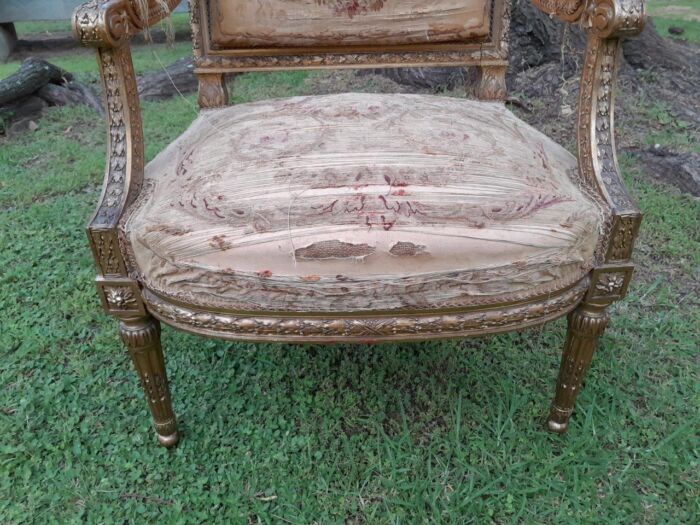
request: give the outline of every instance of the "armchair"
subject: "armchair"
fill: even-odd
[[[120,332],[141,379],[160,443],[168,448],[179,441],[160,341],[160,322],[198,334],[236,340],[306,342],[414,340],[482,335],[526,328],[568,314],[568,333],[548,425],[553,432],[564,432],[598,340],[608,322],[607,306],[625,296],[633,270],[630,260],[641,217],[620,176],[615,153],[614,95],[621,38],[640,32],[645,16],[643,0],[532,0],[544,12],[583,27],[588,39],[581,81],[578,132],[578,159],[510,114],[504,107],[510,4],[508,0],[443,0],[429,13],[419,12],[411,2],[329,2],[286,2],[285,10],[249,11],[242,0],[195,0],[190,2],[202,117],[146,169],[139,102],[128,37],[165,17],[179,0],[93,0],[80,7],[74,15],[75,38],[97,50],[107,109],[109,134],[108,158],[102,197],[86,230],[98,269],[97,286],[105,311],[119,320]],[[228,108],[224,74],[232,71],[439,64],[480,68],[479,102],[426,96],[349,95],[297,98]],[[382,10],[409,19],[403,26]],[[255,0],[261,4],[278,4],[281,0]],[[435,31],[430,18],[443,22]],[[430,127],[420,125],[433,114]],[[337,31],[325,31],[332,20]]]

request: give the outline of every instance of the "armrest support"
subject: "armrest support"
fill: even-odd
[[[108,128],[108,155],[102,193],[96,210],[87,227],[88,235],[101,275],[127,277],[126,261],[121,252],[118,230],[120,220],[126,208],[138,195],[143,184],[144,162],[144,143],[138,91],[128,42],[116,48],[98,48],[98,62],[102,81]]]
[[[85,45],[97,48],[98,64],[102,81],[108,128],[108,155],[102,193],[95,213],[87,227],[89,240],[99,272],[98,287],[107,311],[118,316],[136,315],[133,305],[120,302],[124,290],[132,290],[131,295],[137,297],[137,285],[129,276],[125,257],[119,239],[119,223],[126,208],[138,195],[143,184],[144,154],[143,133],[138,92],[128,39],[130,35],[163,18],[178,4],[180,0],[91,0],[74,11],[73,25],[76,38]]]
[[[550,15],[571,23],[578,22],[587,34],[587,45],[581,81],[578,122],[578,153],[579,171],[589,186],[595,188],[600,197],[610,211],[610,227],[604,236],[600,252],[600,262],[604,264],[626,262],[631,258],[635,238],[643,215],[627,191],[620,175],[616,153],[614,123],[614,110],[615,92],[622,38],[637,34],[643,29],[646,15],[644,0],[531,0],[539,9]]]
[[[592,187],[596,188],[611,211],[610,228],[600,255],[603,263],[617,263],[629,261],[642,217],[641,211],[629,194],[621,177],[616,155],[614,120],[615,96],[622,38],[639,33],[643,28],[646,14],[644,0],[589,0],[580,20],[588,36],[580,88],[578,124],[578,161],[581,175]]]
[[[76,39],[80,41],[83,45],[100,48],[111,47],[118,47],[131,35],[136,33],[147,27],[155,24],[169,15],[181,0],[91,0],[77,8],[73,16],[73,31]]]

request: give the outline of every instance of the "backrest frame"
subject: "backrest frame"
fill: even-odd
[[[361,46],[355,45],[297,47],[244,48],[236,49],[216,49],[211,42],[211,0],[190,0],[190,9],[196,70],[200,74],[213,74],[234,72],[309,69],[373,68],[382,67],[467,66],[506,66],[508,58],[508,35],[511,0],[491,0],[491,11],[489,37],[480,41],[471,40],[463,43],[424,43]]]

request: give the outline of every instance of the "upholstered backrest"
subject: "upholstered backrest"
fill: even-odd
[[[195,0],[191,3],[197,62],[200,72],[299,68],[443,65],[502,65],[507,59],[506,35],[510,0]]]

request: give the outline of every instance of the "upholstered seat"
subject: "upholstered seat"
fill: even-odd
[[[151,290],[189,304],[239,311],[321,312],[384,311],[403,309],[416,311],[518,301],[560,290],[581,280],[592,269],[604,213],[579,180],[576,159],[562,147],[517,118],[500,104],[422,95],[346,94],[273,100],[206,111],[146,169],[144,189],[123,226],[132,267],[138,269],[138,279]]]

